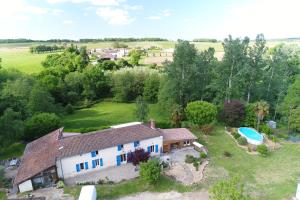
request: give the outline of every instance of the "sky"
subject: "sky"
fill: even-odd
[[[116,37],[159,37],[174,40],[179,39],[214,38],[222,40],[230,34],[234,37],[241,37],[248,36],[253,40],[258,33],[263,33],[267,39],[273,39],[293,37],[300,37],[300,0],[7,0],[0,0],[0,38],[56,39],[70,39]]]

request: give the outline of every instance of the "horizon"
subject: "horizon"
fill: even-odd
[[[214,0],[209,2],[192,0],[188,2],[168,0],[162,1],[154,0],[150,2],[145,0],[46,0],[42,1],[28,0],[13,0],[0,2],[0,21],[2,25],[2,29],[0,33],[0,38],[7,39],[28,38],[36,40],[62,39],[67,38],[74,40],[85,38],[126,38],[131,37],[135,38],[156,37],[165,38],[169,40],[175,40],[179,39],[190,40],[200,38],[213,38],[218,40],[222,40],[230,35],[234,37],[243,37],[247,36],[251,39],[255,39],[256,35],[262,33],[270,40],[278,39],[295,38],[300,37],[300,28],[295,25],[300,17],[300,13],[296,9],[300,7],[300,2],[296,0],[253,0],[244,0],[240,1],[236,0],[229,0],[225,2]]]

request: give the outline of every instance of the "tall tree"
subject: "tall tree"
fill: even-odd
[[[266,61],[264,58],[264,56],[267,50],[266,43],[266,41],[263,34],[259,34],[256,38],[255,43],[254,45],[249,47],[249,55],[248,64],[244,66],[245,68],[245,73],[243,73],[244,78],[246,86],[247,94],[247,103],[249,103],[250,102],[251,94],[256,87],[257,83],[261,80],[262,80],[262,71],[263,69],[266,65]]]
[[[240,38],[233,39],[230,34],[229,37],[224,40],[223,44],[224,52],[224,56],[222,62],[222,64],[217,67],[215,71],[215,81],[214,86],[218,91],[218,101],[223,101],[222,98],[229,102],[233,98],[238,99],[242,97],[244,92],[243,89],[243,80],[241,80],[242,76],[241,76],[244,70],[248,64],[248,58],[249,38],[247,37],[241,40]]]
[[[167,91],[170,93],[174,93],[174,96],[170,98],[175,98],[175,102],[184,108],[190,100],[192,95],[193,90],[196,90],[191,83],[194,75],[195,70],[195,63],[196,59],[197,51],[194,45],[189,43],[188,41],[179,41],[175,48],[173,62],[167,65],[166,67],[167,81],[169,83],[165,86],[174,91]]]
[[[145,122],[148,116],[149,112],[149,108],[148,103],[144,100],[142,96],[139,96],[136,101],[136,111],[135,109],[136,117],[137,117],[139,121],[144,122]]]

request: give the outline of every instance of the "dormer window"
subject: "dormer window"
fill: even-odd
[[[140,141],[134,141],[134,147],[136,147],[140,146]]]

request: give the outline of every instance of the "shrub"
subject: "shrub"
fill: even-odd
[[[247,105],[245,109],[245,117],[243,123],[244,126],[251,127],[255,127],[257,122],[257,117],[255,111],[255,104],[251,103]]]
[[[59,181],[58,182],[56,187],[59,188],[64,188],[65,186],[64,182],[61,180]]]
[[[232,133],[233,136],[236,140],[241,137],[239,133],[235,132]]]
[[[130,152],[128,155],[128,162],[133,162],[131,163],[135,166],[142,162],[147,162],[150,156],[150,153],[145,151],[143,148],[138,148],[140,149],[135,149],[135,151],[134,152]]]
[[[266,156],[268,153],[268,149],[266,145],[262,144],[263,145],[258,145],[257,148],[257,153],[258,151],[261,155]]]
[[[185,162],[186,163],[193,163],[195,159],[195,157],[191,155],[186,155]]]
[[[207,154],[203,152],[200,153],[200,158],[204,158],[203,159],[207,158]]]
[[[199,169],[200,161],[196,160],[194,160],[193,165],[195,168],[197,172]]]
[[[260,132],[265,133],[267,135],[272,135],[273,134],[273,130],[268,126],[267,125],[264,125],[260,126]]]
[[[237,138],[238,144],[242,145],[246,145],[247,143],[247,139],[243,137],[239,137],[238,140]]]
[[[241,123],[245,116],[245,106],[241,101],[237,100],[232,100],[229,102],[225,102],[224,105],[223,110],[221,110],[221,120],[230,126],[236,127],[240,126]]]
[[[195,101],[187,104],[186,110],[186,114],[189,121],[190,121],[194,124],[201,126],[205,124],[208,124],[212,122],[216,119],[217,111],[217,110],[216,106],[208,102],[202,101]]]
[[[65,108],[66,113],[69,114],[73,114],[74,113],[74,109],[72,105],[70,104],[68,104]]]
[[[26,133],[24,138],[27,140],[32,140],[40,137],[48,133],[57,129],[61,126],[61,122],[60,118],[53,113],[40,113],[34,115],[29,119],[25,122],[25,133]]]
[[[158,160],[156,159],[152,159],[154,160],[149,160],[149,161],[145,163],[141,163],[140,166],[140,175],[141,179],[145,181],[150,184],[154,184],[155,183],[159,180],[161,173],[161,168]]]
[[[201,130],[204,134],[209,135],[211,134],[214,128],[212,125],[205,125],[201,127]]]
[[[224,151],[223,155],[226,157],[232,157],[232,154],[230,152],[226,151]]]

